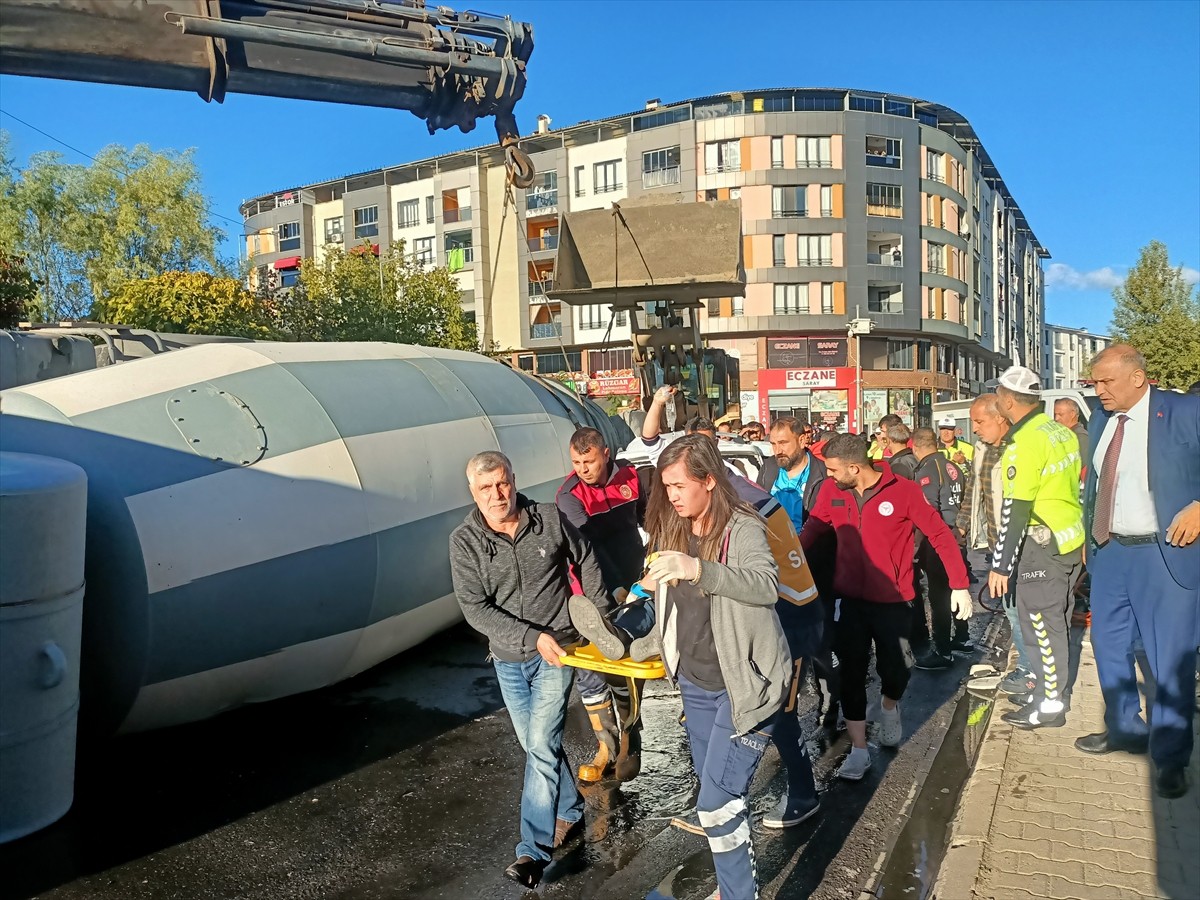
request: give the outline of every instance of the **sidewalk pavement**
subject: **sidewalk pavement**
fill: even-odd
[[[1190,764],[1191,791],[1181,799],[1165,800],[1154,794],[1149,756],[1114,753],[1099,756],[1084,754],[1072,746],[1075,738],[1103,730],[1103,706],[1089,632],[1084,638],[1079,669],[1065,728],[1024,731],[1002,722],[999,715],[1010,705],[998,695],[980,752],[952,823],[948,849],[931,895],[938,900],[1069,900],[1117,900],[1121,898],[1200,899],[1200,738]]]

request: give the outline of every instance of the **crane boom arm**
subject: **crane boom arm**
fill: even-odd
[[[5,0],[0,38],[0,73],[193,91],[206,100],[222,101],[228,92],[404,109],[425,120],[430,132],[455,126],[467,133],[481,117],[495,117],[498,140],[507,145],[518,137],[514,108],[525,88],[525,66],[533,47],[532,26],[506,18],[425,6],[423,0],[388,2],[381,0]]]

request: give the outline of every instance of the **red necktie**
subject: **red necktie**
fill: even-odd
[[[1118,460],[1122,446],[1127,415],[1121,414],[1118,418],[1117,428],[1107,448],[1099,475],[1094,513],[1092,534],[1097,545],[1102,546],[1110,540],[1112,523]]]

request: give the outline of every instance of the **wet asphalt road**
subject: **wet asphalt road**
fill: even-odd
[[[502,876],[518,838],[518,808],[523,762],[481,640],[461,626],[340,686],[225,714],[206,722],[81,746],[75,806],[64,820],[39,833],[0,848],[0,896],[84,900],[227,898],[449,898],[703,898],[716,886],[705,839],[668,826],[671,815],[690,808],[694,786],[677,696],[663,681],[650,685],[644,705],[646,746],[641,777],[625,785],[587,787],[586,832],[558,855],[537,894],[527,894]],[[811,694],[803,713],[824,807],[820,816],[784,833],[754,828],[759,873],[766,898],[854,898],[900,834],[905,805],[945,732],[970,661],[960,656],[951,672],[915,672],[903,705],[905,740],[897,752],[874,749],[874,767],[860,784],[838,782],[831,774],[849,747],[844,733],[832,741],[819,731]],[[786,784],[773,748],[756,775],[751,804],[759,812],[770,808]],[[574,764],[590,757],[595,745],[577,698],[568,725],[568,754]],[[978,637],[991,617],[981,613],[971,625]]]

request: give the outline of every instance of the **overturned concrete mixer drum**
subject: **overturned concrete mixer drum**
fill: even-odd
[[[472,506],[464,475],[466,460],[479,450],[499,449],[513,460],[519,489],[535,498],[550,499],[570,466],[567,443],[576,426],[599,427],[614,447],[625,443],[600,408],[546,382],[476,354],[392,344],[256,344],[212,344],[3,392],[0,448],[61,458],[78,464],[88,476],[87,583],[83,630],[83,722],[103,731],[133,731],[199,719],[244,704],[315,689],[352,676],[454,623],[461,617],[450,586],[447,537]]]

